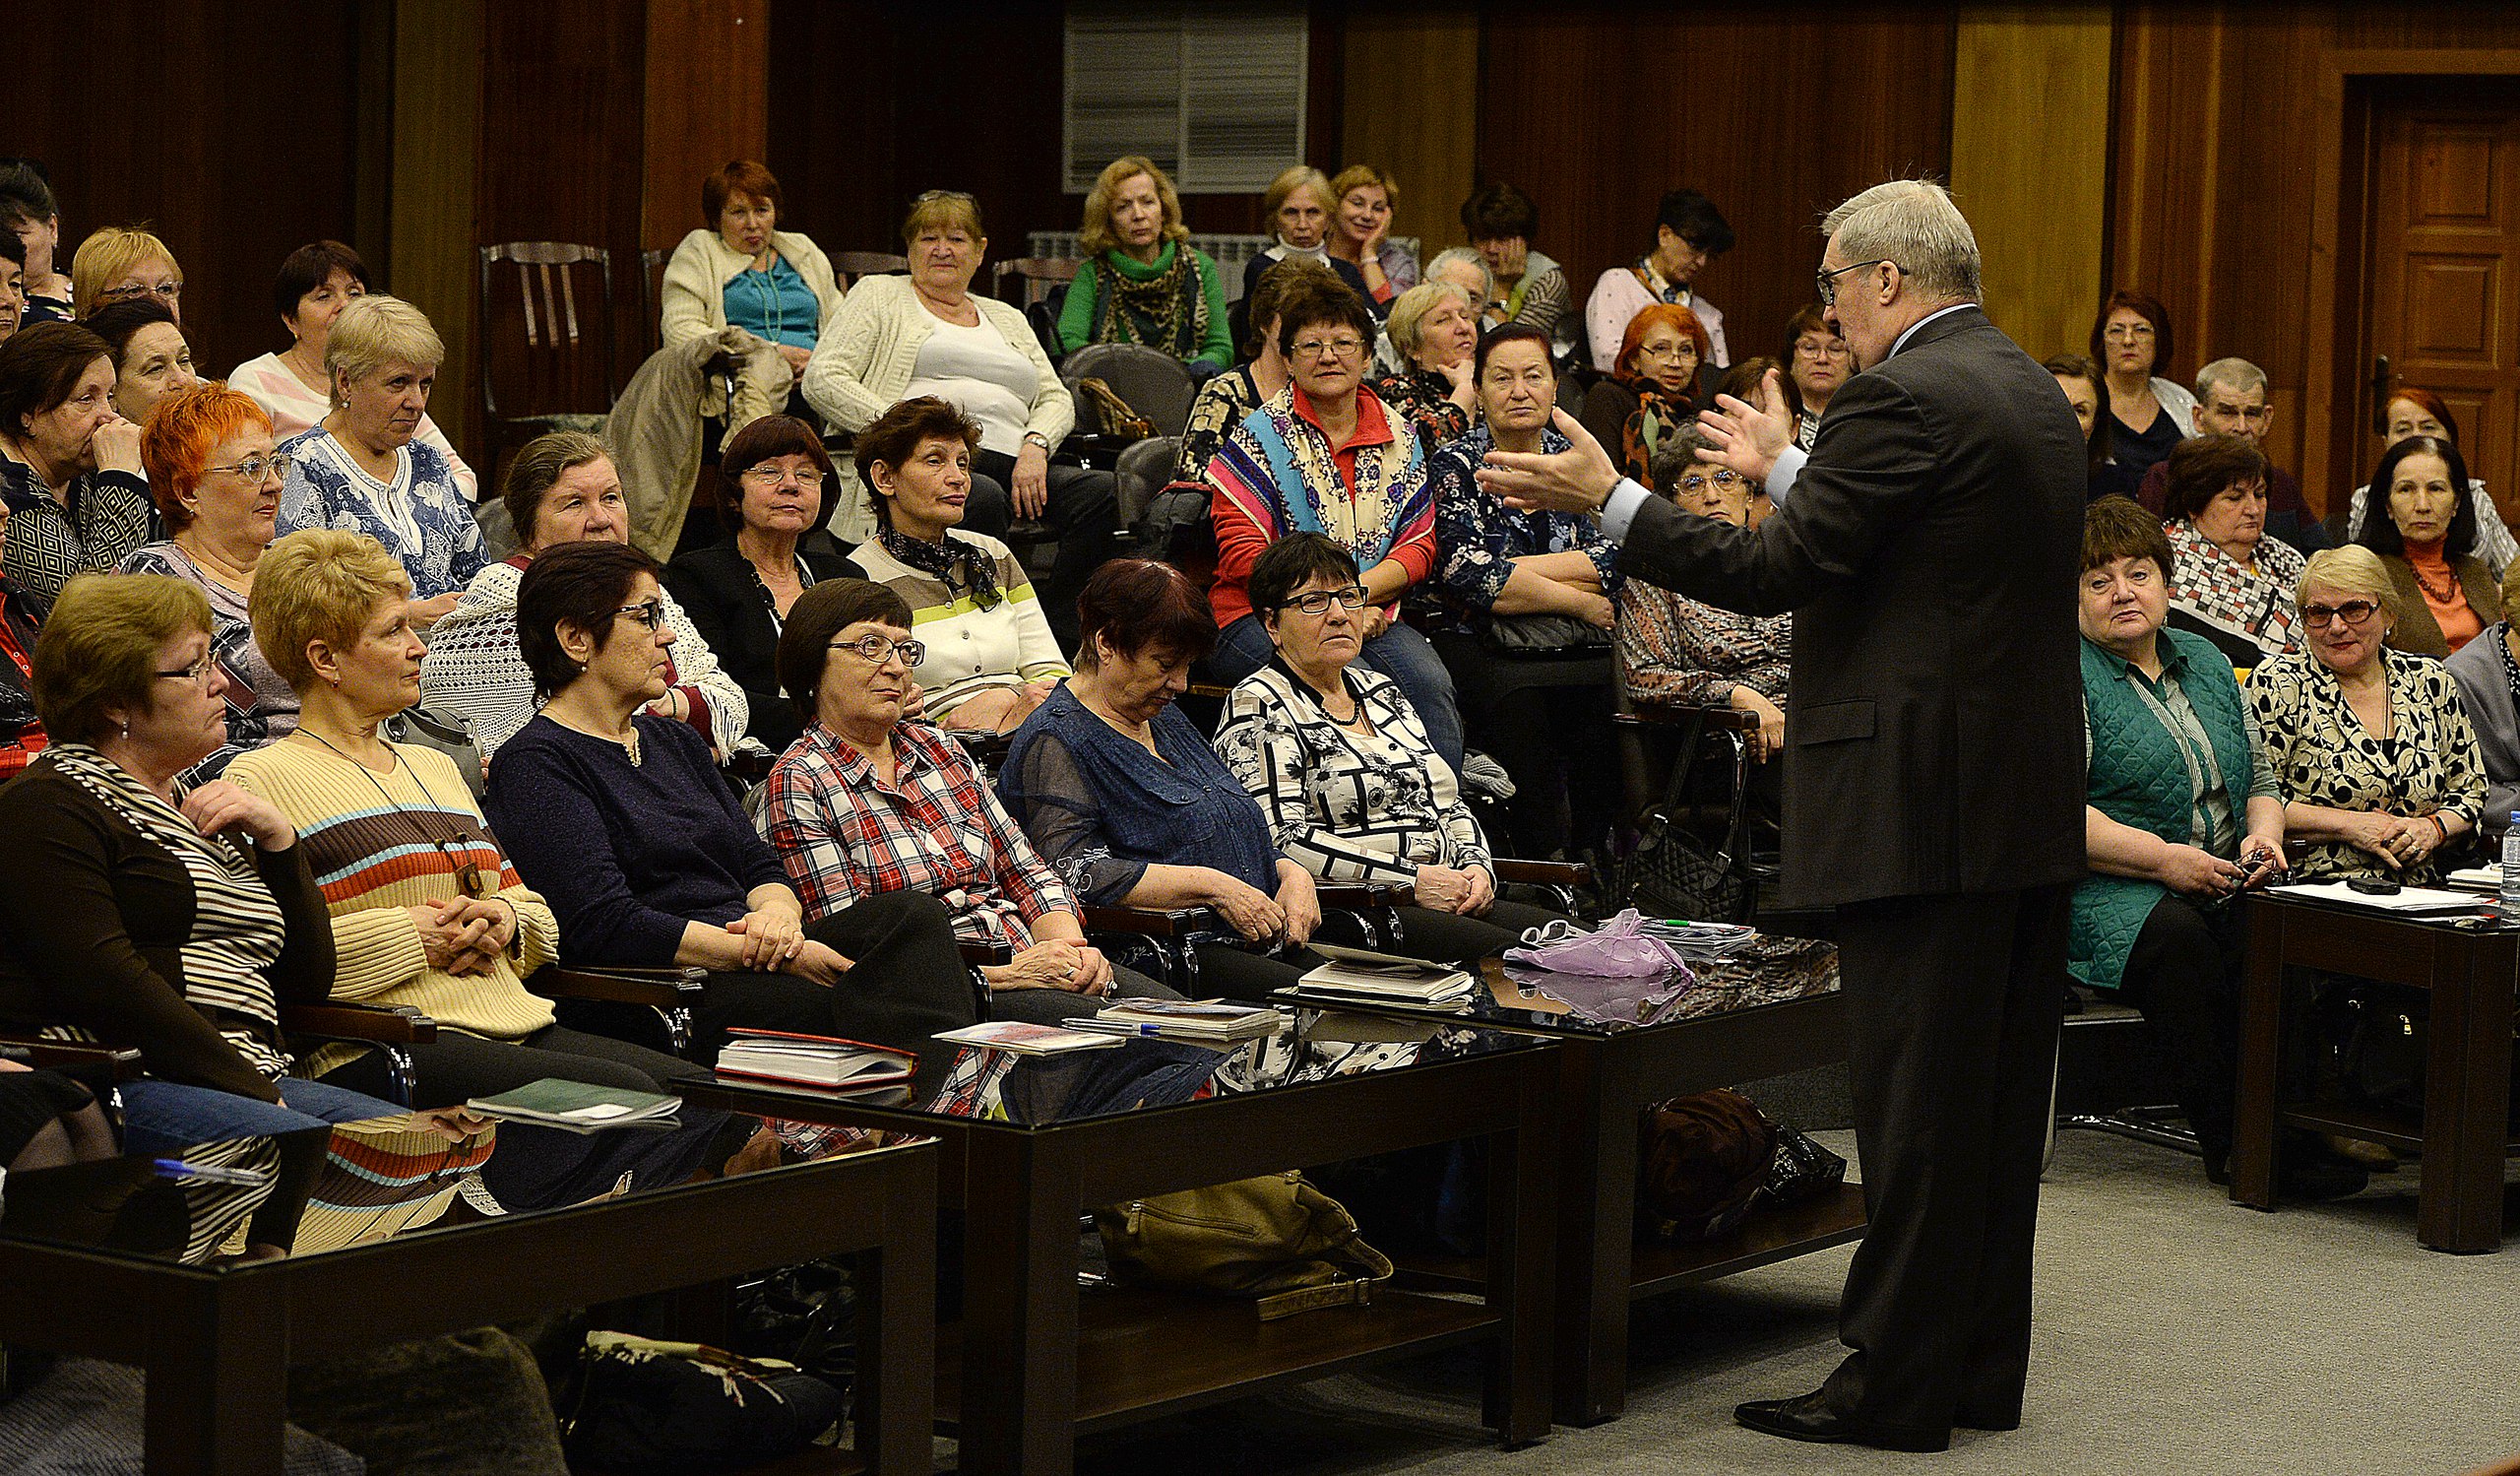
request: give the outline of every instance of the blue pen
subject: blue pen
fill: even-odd
[[[1122,1022],[1107,1023],[1097,1019],[1081,1018],[1064,1021],[1067,1028],[1116,1035],[1148,1037],[1160,1037],[1161,1027],[1154,1024],[1133,1024]]]
[[[155,1159],[151,1165],[160,1177],[258,1187],[270,1184],[272,1176],[268,1171],[230,1168],[189,1162],[177,1159]]]

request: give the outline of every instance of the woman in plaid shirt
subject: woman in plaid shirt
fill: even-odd
[[[923,891],[946,902],[959,939],[1011,946],[1012,961],[980,969],[991,991],[991,1016],[1051,1022],[1099,1007],[1092,1001],[1110,995],[1175,996],[1166,986],[1111,964],[1087,941],[1069,893],[1055,871],[1040,859],[959,743],[930,722],[905,720],[902,710],[919,655],[907,601],[883,584],[843,578],[815,585],[799,597],[781,635],[777,670],[784,688],[812,721],[773,770],[757,822],[789,874],[810,919],[839,911],[869,895],[904,890]]]

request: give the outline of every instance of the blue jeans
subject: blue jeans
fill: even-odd
[[[180,1156],[184,1149],[200,1144],[290,1133],[337,1123],[408,1116],[409,1109],[317,1081],[285,1077],[276,1083],[284,1104],[272,1104],[208,1088],[146,1078],[121,1084],[126,1155],[148,1157]]]
[[[1381,634],[1363,642],[1359,660],[1397,683],[1426,729],[1431,745],[1458,777],[1465,755],[1465,736],[1452,676],[1426,638],[1413,627],[1395,623]],[[1230,686],[1267,664],[1276,652],[1266,628],[1256,614],[1245,614],[1223,629],[1209,668],[1219,683]]]

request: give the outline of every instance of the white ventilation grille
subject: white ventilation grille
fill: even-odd
[[[1302,5],[1080,0],[1067,9],[1064,104],[1065,185],[1070,192],[1087,192],[1105,163],[1122,155],[1145,154],[1167,171],[1183,193],[1256,193],[1304,154],[1308,40],[1308,18]]]

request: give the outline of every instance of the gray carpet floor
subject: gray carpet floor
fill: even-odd
[[[1630,1399],[1624,1418],[1512,1452],[1497,1451],[1479,1427],[1477,1357],[1461,1352],[1391,1365],[1091,1439],[1079,1445],[1079,1471],[1100,1476],[1345,1476],[1389,1472],[1567,1476],[1571,1473],[2285,1473],[2290,1476],[2443,1476],[2520,1454],[2520,1240],[2495,1254],[2457,1257],[2425,1251],[2415,1241],[2412,1167],[2348,1201],[2262,1214],[2230,1204],[2187,1156],[2111,1137],[2073,1131],[2062,1136],[2042,1199],[2035,1360],[2025,1427],[2004,1436],[1963,1432],[1947,1455],[1905,1455],[1787,1443],[1736,1428],[1729,1413],[1738,1400],[1796,1394],[1816,1386],[1838,1360],[1834,1307],[1851,1249],[1809,1256],[1639,1306],[1632,1338]],[[1818,1134],[1852,1158],[1852,1133]]]

